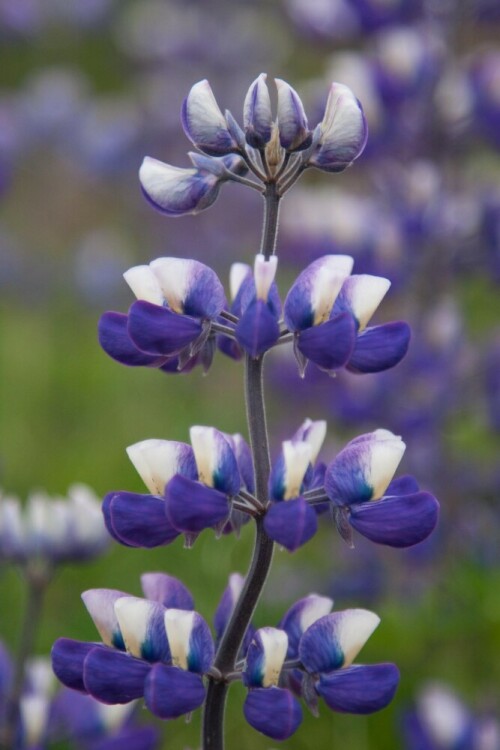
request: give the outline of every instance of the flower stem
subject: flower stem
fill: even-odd
[[[26,577],[28,590],[26,608],[22,625],[19,645],[14,667],[11,689],[6,703],[4,723],[0,733],[0,750],[10,750],[14,745],[19,722],[19,706],[24,686],[26,662],[32,654],[38,626],[39,626],[45,591],[50,579],[50,573],[46,571],[30,570],[26,569]]]
[[[276,242],[279,214],[280,196],[275,182],[268,182],[264,193],[265,207],[264,223],[261,244],[260,253],[264,255],[266,260],[274,254]]]
[[[243,589],[221,640],[215,659],[214,666],[224,675],[233,673],[244,637],[259,599],[271,566],[274,544],[264,531],[264,516],[259,516],[256,520],[256,535],[252,559]],[[263,387],[263,357],[254,359],[247,355],[245,365],[245,390],[248,427],[253,458],[256,488],[255,495],[264,506],[268,503],[268,483],[270,468],[270,461]],[[203,724],[203,750],[224,750],[224,715],[228,684],[210,678],[205,704]]]

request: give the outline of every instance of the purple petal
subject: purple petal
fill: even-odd
[[[284,305],[284,320],[289,330],[296,332],[322,323],[329,319],[332,307],[344,281],[352,270],[353,260],[350,256],[342,255],[326,255],[310,263],[299,275],[288,292]]]
[[[281,146],[285,149],[291,151],[301,150],[309,147],[312,140],[312,134],[308,127],[308,124],[303,105],[296,91],[287,83],[280,79],[275,79],[278,92],[278,123]]]
[[[110,508],[111,502],[114,497],[117,493],[115,492],[111,492],[106,495],[103,501],[102,506],[102,510],[106,529],[112,538],[116,541],[125,546],[135,546],[123,540],[118,536],[114,529],[111,521]]]
[[[302,331],[298,334],[297,344],[299,351],[307,358],[323,369],[329,371],[343,367],[348,361],[352,353],[355,342],[355,323],[353,317],[348,313],[343,313],[326,322]]]
[[[319,135],[318,146],[308,162],[312,165],[326,171],[335,172],[341,172],[354,161],[362,152],[366,144],[368,132],[366,120],[361,105],[347,86],[337,83],[332,83],[330,90],[323,120],[319,127]]]
[[[159,573],[146,573],[141,576],[141,584],[144,594],[147,599],[161,603],[164,607],[185,610],[194,610],[194,601],[192,595],[184,584],[176,578],[167,574],[158,572]]]
[[[234,442],[231,437],[212,427],[196,425],[190,428],[190,438],[194,453],[200,481],[207,486],[215,489],[229,496],[237,494],[241,487],[242,481],[240,475],[237,459],[233,448]]]
[[[338,505],[349,505],[381,498],[393,477],[405,451],[405,445],[399,436],[395,435],[388,430],[378,429],[373,432],[358,437],[351,441],[347,445],[328,466],[325,476],[325,490],[329,498]]]
[[[428,537],[435,527],[438,519],[439,511],[439,504],[433,496],[425,492],[419,492],[411,495],[384,498],[380,501],[350,506],[351,511],[349,519],[351,525],[363,535],[374,542],[394,547],[408,547],[416,544]]]
[[[139,170],[139,178],[144,196],[154,207],[169,216],[175,217],[187,214],[195,214],[211,206],[218,197],[220,186],[220,178],[211,172],[203,170],[178,168],[146,156]]]
[[[51,653],[52,667],[55,674],[62,684],[71,689],[86,693],[87,692],[83,680],[84,661],[88,654],[97,647],[95,643],[87,643],[65,638],[59,638],[53,645]]]
[[[392,701],[399,683],[400,676],[399,671],[394,664],[385,663],[365,666],[357,665],[335,671],[329,674],[321,675],[316,687],[318,693],[332,710],[357,714],[369,714],[383,709]]]
[[[85,659],[83,678],[86,690],[96,699],[107,704],[123,704],[144,696],[144,682],[150,670],[151,666],[144,661],[115,650],[101,647],[92,649]]]
[[[384,493],[386,497],[389,496],[410,495],[419,492],[420,488],[415,478],[409,475],[403,475],[392,480]]]
[[[247,143],[254,148],[263,148],[269,141],[271,137],[273,121],[272,120],[271,105],[269,93],[266,83],[266,74],[260,74],[256,80],[252,83],[245,97],[243,119]]]
[[[220,639],[227,625],[243,588],[245,580],[241,574],[234,573],[229,576],[229,582],[223,593],[214,615],[214,626],[217,639]]]
[[[157,664],[151,670],[145,682],[144,691],[145,703],[151,712],[162,719],[175,719],[196,709],[205,701],[205,689],[200,675],[185,671],[176,667],[167,666],[162,664]]]
[[[187,136],[199,149],[212,156],[221,156],[237,149],[237,142],[232,138],[223,115],[217,104],[208,80],[202,80],[194,85],[184,101],[181,114],[182,125]]]
[[[302,498],[273,503],[267,512],[264,522],[264,527],[269,537],[292,552],[307,542],[317,532],[317,517],[312,507]]]
[[[284,740],[293,735],[302,722],[302,711],[299,703],[288,690],[276,687],[269,688],[258,688],[250,690],[246,698],[243,709],[246,720],[252,727],[266,736],[276,740]]]
[[[316,620],[330,612],[333,605],[333,600],[329,598],[320,596],[315,594],[311,594],[295,603],[285,614],[281,620],[278,627],[286,631],[288,635],[288,646],[287,659],[295,659],[298,655],[298,648],[300,640],[303,634]]]
[[[151,262],[150,267],[157,279],[168,305],[173,312],[197,318],[206,319],[216,319],[225,306],[226,300],[223,287],[216,273],[207,265],[197,260],[171,257],[162,257]]]
[[[166,488],[166,495],[165,506],[167,517],[174,528],[183,533],[198,533],[204,529],[217,526],[229,517],[229,505],[227,496],[216,490],[205,486],[198,482],[176,475],[168,484]]]
[[[169,646],[165,630],[164,618],[166,609],[162,604],[135,596],[125,596],[118,599],[115,604],[115,610],[128,654],[150,662],[169,662],[171,657]]]
[[[110,311],[103,314],[100,319],[98,329],[99,343],[106,353],[113,359],[124,365],[133,366],[141,366],[158,367],[166,361],[166,357],[155,355],[147,354],[137,348],[131,339],[128,333],[128,316],[124,314]]]
[[[255,487],[254,474],[252,454],[249,446],[245,439],[239,434],[230,435],[234,454],[235,454],[241,479],[246,490],[253,493]]]
[[[334,612],[317,619],[306,631],[299,642],[299,657],[306,670],[312,674],[332,671],[350,665],[380,622],[380,618],[375,613],[361,609],[350,609],[339,612]]]
[[[411,328],[404,322],[393,322],[386,324],[367,328],[360,334],[356,338],[354,349],[347,365],[347,369],[353,372],[366,373],[380,372],[393,367],[399,363],[407,353],[411,335]]]
[[[153,496],[126,492],[121,492],[114,495],[109,504],[109,522],[112,527],[114,537],[127,546],[150,548],[169,544],[179,536],[179,532],[174,528],[165,515],[165,500]]]
[[[92,744],[92,750],[124,750],[154,750],[158,747],[160,738],[158,730],[154,727],[147,726],[137,727],[133,727],[127,726],[114,733],[110,736],[105,737],[98,741]]]
[[[128,322],[128,329],[129,335],[134,344],[141,350],[157,356],[162,356],[166,358],[178,353],[197,338],[202,333],[202,327],[200,323],[192,318],[175,313],[168,309],[145,301],[139,300],[132,305],[129,311]]]
[[[259,356],[272,347],[276,342],[279,336],[280,331],[277,319],[267,303],[262,300],[255,300],[252,304],[248,306],[236,327],[236,337],[238,342],[249,355],[255,358]]]

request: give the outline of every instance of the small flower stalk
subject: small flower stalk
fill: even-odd
[[[247,574],[233,572],[214,612],[213,629],[195,607],[194,598],[180,580],[161,572],[142,575],[142,598],[114,589],[92,589],[81,595],[101,641],[86,643],[62,637],[53,646],[52,661],[57,678],[68,688],[108,705],[142,700],[151,713],[168,722],[203,708],[202,749],[224,749],[224,705],[232,682],[240,681],[247,690],[242,712],[249,726],[274,741],[288,740],[301,726],[304,707],[317,716],[322,705],[333,711],[365,715],[385,708],[394,698],[400,675],[394,663],[358,664],[357,656],[381,621],[377,614],[362,608],[332,611],[333,601],[315,592],[299,600],[277,622],[255,629],[252,619],[272,563],[275,544],[291,553],[311,541],[322,523],[329,523],[352,548],[358,535],[388,547],[405,548],[427,539],[438,521],[439,503],[410,476],[398,472],[407,446],[386,426],[353,438],[335,456],[322,449],[329,427],[325,420],[297,419],[298,429],[284,439],[276,456],[270,456],[263,385],[263,362],[272,349],[290,347],[302,377],[309,366],[331,376],[343,368],[361,378],[396,366],[407,353],[411,328],[403,321],[371,323],[391,286],[389,278],[356,273],[349,255],[324,255],[303,268],[282,298],[276,285],[283,261],[275,253],[280,201],[305,170],[315,168],[327,173],[342,172],[361,155],[368,135],[362,107],[346,85],[332,83],[322,120],[311,127],[299,95],[287,82],[276,78],[277,109],[274,113],[266,75],[260,74],[244,95],[242,123],[221,109],[207,80],[194,84],[183,104],[181,125],[197,151],[189,154],[193,167],[179,168],[146,157],[138,173],[142,190],[153,206],[171,217],[198,213],[214,203],[223,183],[236,182],[261,192],[265,208],[261,242],[253,260],[237,258],[224,282],[201,260],[167,256],[129,269],[123,276],[135,298],[127,312],[106,311],[99,322],[99,344],[119,364],[185,374],[199,365],[207,373],[214,357],[222,355],[244,363],[247,435],[224,433],[224,426],[192,425],[187,442],[141,436],[126,452],[144,484],[144,492],[109,491],[102,506],[105,527],[114,540],[127,547],[167,547],[181,535],[190,548],[201,534],[237,537],[246,523],[255,529],[254,553]]]

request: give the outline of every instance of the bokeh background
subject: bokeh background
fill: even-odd
[[[445,681],[477,716],[499,714],[500,650],[500,300],[500,5],[489,0],[261,0],[0,0],[0,467],[3,489],[24,498],[36,487],[60,496],[75,481],[86,482],[101,496],[112,489],[143,490],[125,452],[126,445],[151,437],[187,441],[190,424],[209,424],[227,432],[244,431],[241,365],[218,355],[208,375],[167,376],[153,370],[124,368],[106,357],[97,344],[96,323],[104,309],[126,310],[132,298],[121,275],[129,266],[163,255],[193,257],[212,265],[224,280],[233,261],[252,262],[260,237],[261,197],[239,186],[224,187],[215,206],[199,216],[169,219],[155,213],[139,194],[137,171],[144,154],[184,167],[190,146],[178,121],[182,100],[194,82],[208,77],[222,109],[228,107],[239,120],[246,89],[260,72],[285,79],[301,93],[313,125],[320,120],[330,81],[348,83],[365,106],[371,132],[365,153],[345,175],[308,175],[284,201],[278,251],[282,294],[294,272],[325,251],[354,254],[357,271],[387,276],[393,283],[380,319],[407,319],[415,332],[406,362],[385,375],[329,378],[312,372],[301,382],[291,357],[270,357],[267,370],[271,437],[276,447],[307,417],[329,419],[326,460],[353,436],[384,426],[403,436],[408,446],[402,470],[412,473],[442,501],[441,524],[431,540],[410,551],[375,550],[357,538],[354,551],[347,548],[327,522],[316,539],[293,555],[279,551],[255,623],[274,624],[293,601],[312,591],[333,596],[337,607],[361,606],[376,610],[383,622],[363,651],[363,662],[396,661],[402,672],[401,686],[392,707],[372,717],[348,717],[323,710],[319,721],[309,716],[287,748],[344,746],[364,750],[402,748],[401,718],[427,679]],[[252,529],[245,527],[240,540],[204,533],[189,552],[179,540],[168,548],[146,551],[113,547],[98,562],[61,567],[48,594],[35,652],[45,654],[58,636],[94,640],[94,628],[79,597],[89,587],[118,588],[138,595],[140,573],[159,570],[181,577],[194,593],[197,609],[210,620],[231,571],[245,572],[252,545]],[[19,570],[2,565],[0,636],[15,651],[26,597]],[[267,748],[272,744],[245,724],[241,712],[244,690],[231,690],[227,727],[227,747]],[[165,748],[198,747],[199,716],[188,725],[181,720],[162,727]]]

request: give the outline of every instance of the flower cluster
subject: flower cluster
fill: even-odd
[[[139,173],[145,197],[170,216],[197,212],[213,204],[222,182],[235,181],[259,191],[266,202],[262,243],[253,266],[236,262],[230,272],[231,303],[216,272],[198,260],[164,257],[130,269],[123,276],[137,298],[127,313],[106,312],[99,322],[99,341],[109,356],[123,364],[185,373],[198,364],[208,370],[217,347],[231,359],[244,359],[249,445],[240,434],[229,435],[213,427],[196,425],[190,428],[190,443],[149,438],[128,447],[128,455],[150,493],[109,492],[102,505],[106,527],[113,538],[128,547],[166,546],[183,534],[189,548],[201,532],[211,527],[217,535],[239,531],[244,521],[255,520],[256,542],[248,577],[233,574],[215,612],[215,642],[207,622],[194,609],[193,598],[181,582],[162,573],[142,576],[144,599],[111,589],[91,589],[82,596],[103,643],[83,643],[62,637],[53,648],[53,668],[66,686],[110,704],[123,704],[142,697],[152,713],[165,720],[175,719],[204,705],[204,747],[223,748],[223,707],[228,683],[240,679],[247,689],[243,712],[250,725],[273,740],[290,738],[302,721],[301,696],[315,715],[320,697],[333,710],[364,714],[384,708],[393,698],[400,676],[394,664],[354,665],[354,659],[380,621],[377,615],[361,608],[331,613],[332,600],[314,594],[294,604],[277,626],[254,629],[251,620],[272,561],[275,542],[292,552],[315,536],[320,513],[329,512],[342,538],[352,546],[352,528],[376,543],[405,548],[426,539],[436,524],[440,505],[430,493],[421,491],[412,476],[393,478],[406,448],[401,438],[382,428],[355,438],[328,464],[318,460],[326,432],[325,421],[305,419],[271,465],[262,382],[264,356],[275,347],[292,343],[301,376],[309,362],[331,375],[341,368],[357,373],[379,372],[395,366],[406,354],[411,333],[407,324],[399,321],[370,326],[370,321],[389,288],[389,279],[367,274],[352,275],[353,259],[347,255],[328,255],[313,261],[301,272],[282,302],[275,279],[278,263],[275,251],[279,201],[307,167],[333,172],[343,171],[363,151],[367,134],[363,111],[351,91],[340,83],[331,86],[322,122],[310,130],[300,98],[288,84],[278,80],[278,117],[274,120],[264,74],[255,80],[245,97],[242,129],[229,112],[221,113],[207,80],[194,85],[184,103],[182,115],[184,130],[200,153],[190,154],[193,168],[184,170],[146,158]]]
[[[265,183],[273,176],[279,195],[287,191],[305,169],[313,167],[330,172],[342,172],[363,152],[367,137],[366,121],[360,104],[348,87],[332,82],[322,121],[313,129],[309,128],[303,105],[296,91],[282,79],[276,79],[278,100],[276,121],[273,117],[270,98],[265,74],[261,74],[251,85],[244,99],[242,129],[229,111],[222,113],[207,80],[200,81],[191,88],[182,108],[182,123],[186,135],[201,153],[189,153],[193,168],[178,168],[149,157],[145,158],[139,173],[142,188],[149,201],[157,208],[170,216],[197,213],[213,204],[223,183],[229,181],[239,182],[264,192],[258,183]],[[251,181],[243,176],[249,169],[258,181]]]
[[[169,544],[183,533],[189,547],[201,531],[211,527],[217,532],[236,530],[251,516],[264,515],[264,527],[269,537],[292,552],[316,534],[318,512],[329,510],[342,536],[351,543],[351,527],[376,543],[397,547],[407,547],[418,543],[429,535],[437,522],[439,504],[432,495],[419,489],[417,482],[411,476],[393,477],[405,450],[403,441],[389,431],[381,429],[354,439],[327,465],[317,460],[326,432],[326,422],[306,420],[293,436],[282,444],[282,449],[271,470],[267,499],[253,497],[254,479],[249,446],[240,435],[227,435],[212,427],[191,427],[191,445],[153,438],[130,446],[126,451],[151,494],[137,494],[124,491],[110,492],[104,500],[103,510],[108,531],[118,541],[127,546],[150,547]]]
[[[275,346],[292,342],[302,376],[309,361],[330,374],[343,367],[353,372],[366,373],[383,371],[396,365],[406,354],[410,338],[410,327],[402,320],[369,327],[369,322],[390,287],[388,279],[365,274],[351,275],[353,260],[349,256],[329,255],[312,262],[293,283],[282,305],[275,281],[277,256],[266,259],[260,254],[256,257],[254,270],[242,263],[233,265],[230,277],[232,303],[229,309],[222,284],[213,270],[199,261],[174,258],[159,258],[146,265],[133,267],[123,275],[137,298],[127,313],[107,312],[102,316],[99,325],[99,338],[102,347],[112,358],[125,365],[156,367],[168,372],[187,371],[200,362],[206,371],[211,364],[217,337],[220,350],[238,360],[244,352],[256,359]]]
[[[187,714],[201,706],[205,699],[204,677],[217,673],[214,663],[215,646],[209,626],[195,610],[192,596],[179,580],[160,572],[142,575],[143,598],[130,596],[120,591],[101,589],[87,591],[81,596],[102,638],[102,644],[87,643],[61,638],[54,645],[52,655],[54,671],[63,684],[108,704],[126,704],[142,696],[153,715],[169,720]],[[393,664],[353,665],[354,659],[380,621],[374,613],[359,609],[330,613],[333,600],[313,594],[295,603],[282,619],[278,628],[264,627],[250,633],[243,651],[240,666],[231,678],[242,680],[248,691],[244,705],[244,714],[249,724],[268,737],[282,741],[294,733],[302,721],[302,710],[295,696],[303,697],[314,712],[319,697],[333,710],[361,714],[373,712],[386,706],[393,698],[399,679],[398,669]],[[216,631],[224,629],[234,606],[235,578],[233,574],[216,613]]]

